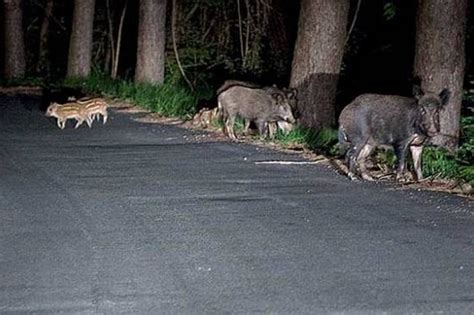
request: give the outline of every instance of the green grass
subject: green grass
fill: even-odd
[[[474,116],[462,117],[461,125],[462,129],[459,149],[455,153],[451,153],[443,149],[431,147],[424,150],[423,155],[423,171],[425,176],[439,176],[445,178],[449,178],[460,179],[474,186]]]
[[[315,131],[314,129],[306,128],[301,126],[297,126],[294,130],[291,131],[287,134],[285,134],[279,130],[278,131],[274,139],[285,146],[300,145],[317,152],[334,156],[338,155],[338,145],[337,130],[333,129],[324,129],[320,131]]]
[[[444,178],[455,178],[459,176],[459,165],[456,160],[455,155],[451,154],[447,151],[443,149],[439,148],[431,147],[425,147],[423,151],[423,155],[422,159],[423,163],[423,172],[424,176],[436,176]]]

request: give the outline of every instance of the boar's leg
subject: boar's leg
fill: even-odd
[[[218,102],[218,106],[217,108],[219,119],[221,119],[222,123],[223,123],[222,132],[226,135],[228,135],[227,129],[228,113],[222,105],[222,104],[219,100]]]
[[[227,118],[225,118],[224,120],[223,118],[223,123],[222,130],[223,134],[228,135],[227,130],[226,124],[227,120]]]
[[[264,120],[258,120],[255,122],[259,131],[260,137],[262,138],[266,138],[268,135],[268,125],[266,121]]]
[[[406,157],[407,145],[405,144],[402,144],[394,146],[395,154],[397,158],[397,169],[396,180],[398,181],[405,180],[404,176],[406,168]]]
[[[416,176],[418,181],[423,179],[423,175],[421,165],[421,160],[423,148],[423,146],[410,146],[410,149],[412,157],[414,163],[414,167],[416,172]]]
[[[346,160],[348,164],[349,172],[348,176],[352,179],[356,179],[356,175],[357,166],[356,161],[355,154],[357,150],[357,146],[351,146],[351,148],[347,151],[346,156]]]
[[[249,132],[251,121],[247,119],[244,119],[244,129],[243,131],[246,136],[247,134],[248,136]]]
[[[355,141],[356,144],[350,147],[346,154],[346,160],[348,160],[349,167],[349,171],[348,176],[353,180],[357,180],[357,175],[358,158],[362,149],[365,145],[366,141],[361,142]]]
[[[80,118],[76,118],[77,122],[76,126],[75,127],[76,129],[83,123],[84,119]]]
[[[234,115],[229,115],[225,121],[225,129],[227,134],[232,140],[236,140],[237,139],[234,131],[235,117]]]
[[[366,180],[373,181],[374,179],[368,172],[365,163],[367,159],[371,154],[375,148],[373,145],[367,143],[367,144],[364,145],[360,151],[359,155],[357,158],[357,162],[359,165],[361,173],[361,177]]]
[[[106,109],[105,108],[102,112],[103,119],[103,123],[104,125],[107,121],[108,117],[108,113]]]
[[[66,125],[67,119],[61,119],[58,121],[61,129],[64,129]]]
[[[274,138],[278,130],[278,126],[276,122],[272,122],[268,123],[268,134],[270,138]]]
[[[92,126],[93,119],[89,116],[86,116],[86,122],[89,128],[93,127]]]

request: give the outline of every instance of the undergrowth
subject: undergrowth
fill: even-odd
[[[432,147],[426,148],[423,153],[423,171],[425,176],[435,176],[445,178],[449,178],[460,179],[469,183],[474,186],[474,114],[473,116],[462,117],[461,132],[461,136],[459,149],[455,153],[451,153],[444,149]]]
[[[333,129],[324,129],[320,131],[315,131],[314,129],[298,126],[287,134],[286,134],[279,130],[274,139],[285,146],[301,145],[311,150],[327,155],[336,156],[339,150],[338,145],[337,130]]]
[[[202,93],[193,93],[187,88],[170,81],[165,81],[162,85],[144,84],[137,84],[133,82],[121,80],[113,80],[106,76],[99,73],[95,73],[84,79],[66,79],[62,85],[73,88],[81,88],[85,93],[100,94],[113,98],[131,102],[157,113],[166,116],[185,118],[190,119],[195,112],[198,100],[202,97]]]

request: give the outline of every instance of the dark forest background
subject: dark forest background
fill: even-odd
[[[193,84],[200,88],[215,88],[227,78],[238,78],[270,85],[288,86],[293,52],[298,27],[299,1],[268,0],[268,8],[259,8],[259,12],[254,12],[250,53],[247,64],[243,65],[240,54],[237,21],[236,1],[201,0],[179,2],[178,25],[178,44],[182,62]],[[392,0],[363,0],[345,50],[338,91],[338,104],[345,104],[356,95],[367,91],[410,95],[412,86],[415,37],[416,1]],[[53,14],[50,18],[48,49],[50,69],[46,74],[37,71],[41,25],[45,12],[46,0],[23,0],[26,60],[26,74],[30,77],[39,76],[53,80],[66,76],[69,41],[72,22],[73,0],[55,1]],[[136,60],[138,1],[128,1],[123,30],[123,36],[118,73],[119,78],[133,79]],[[108,42],[108,26],[106,0],[96,0],[94,26],[93,71],[108,72],[111,60],[107,58]],[[474,33],[472,9],[468,15],[466,50],[466,87],[473,72]],[[171,41],[167,41],[167,74],[179,77],[173,55]],[[111,0],[109,5],[116,29],[125,0]],[[353,22],[357,1],[353,0],[348,21]],[[168,6],[167,33],[170,32],[170,6]],[[5,59],[1,56],[2,70]],[[259,16],[263,21],[256,21]],[[0,53],[4,52],[3,46]]]

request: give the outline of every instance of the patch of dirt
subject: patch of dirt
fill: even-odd
[[[107,99],[107,103],[109,108],[111,108],[119,110],[125,110],[129,108],[132,108],[137,107],[134,104],[122,101]]]
[[[148,113],[149,111],[145,109],[136,106],[132,106],[130,107],[121,107],[117,108],[117,110],[118,112],[134,114],[137,113]],[[111,106],[112,108],[114,107],[112,106]]]
[[[155,113],[148,113],[148,114],[142,117],[133,118],[133,120],[140,122],[147,123],[158,123],[174,125],[182,125],[183,121],[177,118],[171,118],[160,116],[159,114]]]
[[[432,179],[428,178],[423,180],[424,181],[408,183],[403,186],[414,189],[420,189],[432,191],[446,192],[457,195],[464,196],[474,201],[474,189],[471,184],[465,183],[461,183],[457,181],[453,180],[439,179]]]

